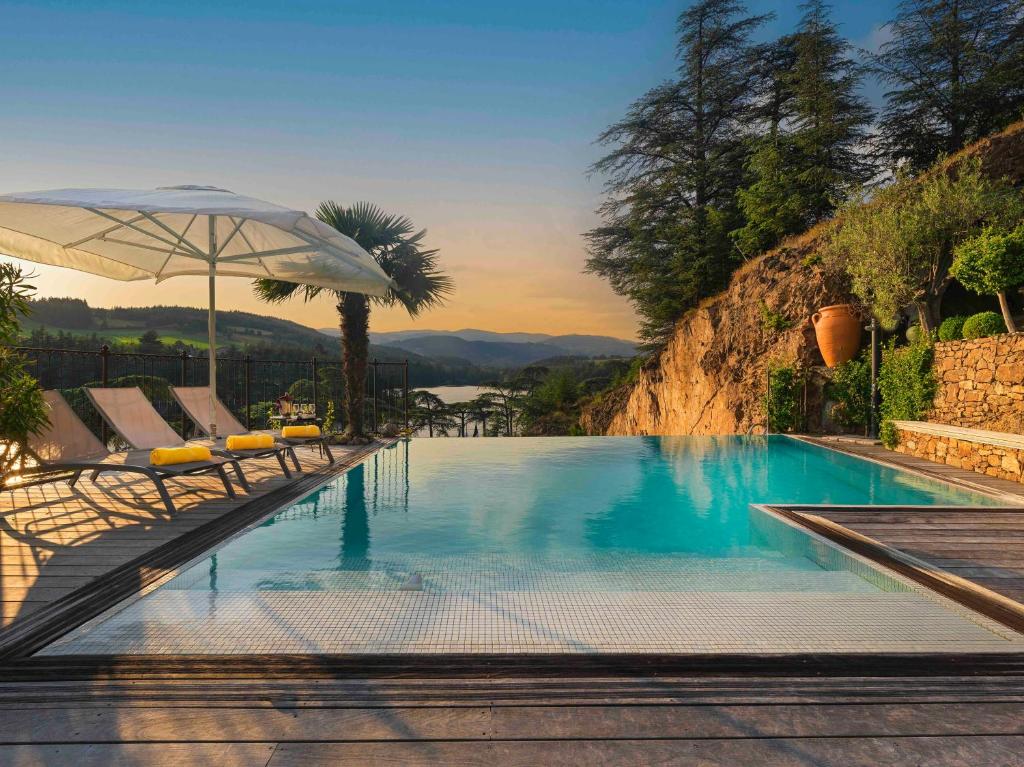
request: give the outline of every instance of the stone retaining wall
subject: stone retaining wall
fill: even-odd
[[[1024,333],[1002,335],[986,338],[938,343],[935,347],[934,368],[939,385],[933,408],[927,418],[929,422],[1015,433],[1024,433]]]
[[[957,439],[944,436],[925,434],[897,429],[899,442],[896,451],[963,469],[1017,482],[1024,483],[1021,467],[1024,463],[1024,450]]]

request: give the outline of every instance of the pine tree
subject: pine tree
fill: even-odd
[[[767,116],[768,134],[756,142],[748,162],[749,185],[739,192],[739,203],[747,223],[734,234],[739,248],[748,255],[771,248],[787,235],[799,232],[828,216],[855,189],[873,176],[876,170],[863,151],[867,127],[874,115],[858,91],[865,71],[850,56],[851,45],[841,37],[828,15],[828,6],[821,0],[810,0],[801,6],[804,14],[797,32],[780,40],[775,48],[789,53],[775,55],[782,67],[771,78],[780,83],[778,103]]]
[[[592,169],[607,176],[607,200],[598,211],[605,223],[587,234],[591,248],[586,270],[607,277],[615,290],[631,299],[642,318],[641,335],[652,343],[667,337],[679,316],[698,301],[722,288],[739,260],[727,233],[740,223],[735,194],[742,181],[746,151],[745,130],[758,111],[757,96],[765,47],[751,44],[750,35],[766,20],[766,16],[746,16],[744,7],[734,0],[701,0],[679,17],[678,78],[648,92],[632,106],[627,116],[604,132],[599,141],[616,147]]]
[[[904,0],[889,27],[892,37],[874,58],[874,68],[891,87],[880,127],[879,150],[892,164],[907,162],[912,171],[924,170],[940,155],[952,153],[1019,118],[1024,107],[1024,0]]]

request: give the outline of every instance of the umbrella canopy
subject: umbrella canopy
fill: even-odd
[[[143,190],[105,189],[71,189],[0,195],[0,253],[38,263],[66,267],[119,280],[165,279],[186,275],[204,275],[209,277],[210,409],[212,434],[216,434],[215,412],[216,384],[215,276],[264,277],[337,290],[385,296],[392,283],[374,259],[354,241],[307,214],[210,186],[182,186]]]

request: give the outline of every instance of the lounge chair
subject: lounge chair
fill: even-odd
[[[224,467],[233,463],[237,472],[237,464],[229,458],[215,456],[209,461],[157,466],[150,463],[149,450],[135,450],[113,454],[85,425],[58,391],[50,390],[43,393],[49,409],[49,426],[41,433],[30,437],[28,447],[40,463],[19,472],[24,477],[54,474],[52,481],[64,479],[67,472],[73,472],[68,484],[74,487],[83,472],[91,472],[93,479],[105,472],[140,474],[154,483],[169,514],[174,514],[176,509],[164,483],[164,479],[215,473],[219,476],[229,497],[236,498],[235,493]]]
[[[209,387],[171,387],[171,393],[198,430],[209,440],[210,436],[209,401]],[[273,447],[250,450],[235,450],[227,451],[241,458],[250,458],[274,455],[278,460],[286,476],[291,477],[283,458],[283,453],[288,456],[299,473],[302,469],[292,447],[276,439]],[[243,435],[256,434],[245,429],[219,399],[216,401],[217,429],[226,435]],[[220,449],[226,450],[226,437],[220,437],[216,441],[210,440]]]
[[[182,447],[188,444],[159,414],[139,387],[108,388],[100,387],[86,387],[86,392],[95,408],[118,436],[134,449],[148,450],[160,447]],[[252,490],[238,463],[239,457],[210,443],[206,445],[214,455],[227,458],[240,484],[247,493]],[[198,441],[191,444],[204,444]]]
[[[331,452],[325,435],[301,438],[284,437],[272,431],[249,432],[234,416],[231,412],[218,398],[215,405],[218,430],[231,434],[272,434],[278,442],[290,446],[315,445],[321,447],[331,464],[336,460]],[[171,386],[172,393],[186,414],[196,426],[199,431],[208,437],[210,428],[209,409],[209,387],[177,387]],[[293,450],[291,456],[299,467]]]

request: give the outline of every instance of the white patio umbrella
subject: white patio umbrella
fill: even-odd
[[[216,435],[216,303],[215,276],[265,277],[331,289],[384,296],[392,283],[374,259],[354,241],[305,213],[209,186],[179,186],[145,190],[105,189],[71,189],[0,195],[0,253],[42,264],[61,266],[124,281],[155,279],[158,283],[175,276],[206,275],[209,281],[209,366],[211,434]]]

